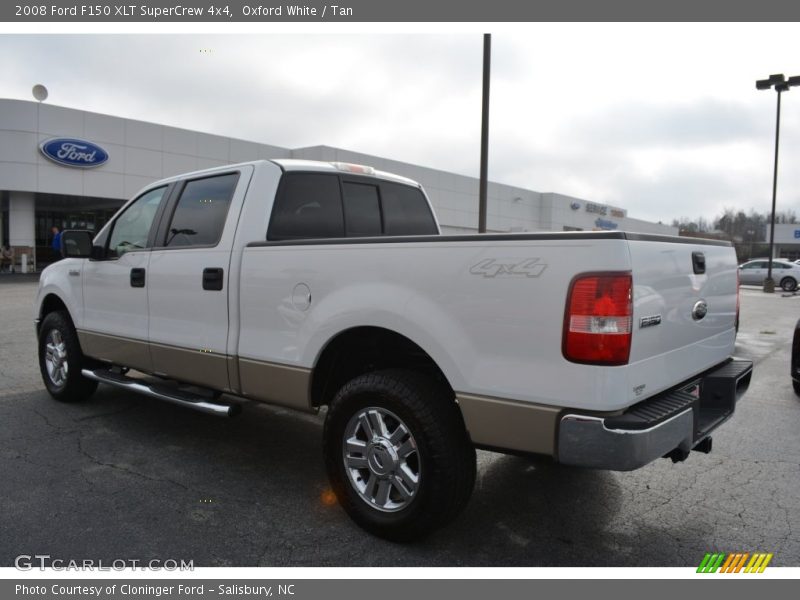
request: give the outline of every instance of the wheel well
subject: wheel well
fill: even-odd
[[[39,315],[40,322],[46,315],[52,312],[59,311],[65,311],[69,317],[69,314],[67,308],[63,301],[55,294],[48,294],[44,299],[40,308]]]
[[[406,337],[390,330],[376,327],[359,327],[342,332],[329,342],[322,352],[312,375],[311,392],[312,406],[328,405],[342,385],[356,376],[372,371],[390,368],[406,368],[425,373],[445,386],[452,393],[452,389],[442,371],[431,357],[422,348]]]

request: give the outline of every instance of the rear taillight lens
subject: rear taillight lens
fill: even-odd
[[[568,294],[564,326],[563,353],[566,359],[575,362],[602,365],[622,365],[628,363],[630,354],[632,323],[632,275],[628,272],[623,273],[595,273],[578,276],[573,280]]]
[[[738,268],[736,271],[737,276],[736,299],[736,312],[735,329],[738,334],[739,327],[740,305],[740,274]]]

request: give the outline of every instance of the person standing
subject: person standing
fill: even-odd
[[[15,252],[13,248],[5,244],[0,251],[0,271],[2,271],[2,267],[7,263],[9,264],[9,273],[14,273],[15,267]]]
[[[59,260],[61,257],[61,232],[57,226],[53,226],[51,229],[52,235],[52,240],[51,244],[52,248],[55,253],[55,260]]]

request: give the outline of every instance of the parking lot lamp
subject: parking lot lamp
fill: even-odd
[[[755,81],[757,90],[765,90],[774,88],[777,93],[777,107],[774,164],[773,182],[770,236],[769,245],[768,270],[767,278],[763,281],[763,291],[767,293],[773,293],[775,285],[772,275],[774,248],[775,213],[776,203],[776,195],[778,164],[781,100],[781,95],[784,91],[788,91],[793,86],[800,85],[800,76],[792,76],[787,80],[783,74],[773,74],[767,79]]]

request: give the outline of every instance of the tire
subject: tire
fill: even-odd
[[[381,538],[401,542],[419,539],[451,521],[465,508],[474,486],[476,470],[476,454],[465,428],[461,414],[449,390],[420,374],[403,370],[385,370],[358,376],[343,386],[330,405],[324,427],[323,442],[327,472],[338,501],[350,517],[365,530]],[[377,434],[370,437],[369,430]]]
[[[62,402],[75,402],[86,399],[93,394],[97,387],[97,382],[81,376],[81,370],[88,362],[82,353],[76,332],[67,313],[62,311],[48,313],[40,326],[38,346],[40,371],[45,385],[52,398]]]
[[[794,391],[796,395],[800,396],[800,382],[793,380],[792,383]]]
[[[791,277],[787,277],[780,281],[780,285],[783,290],[787,292],[794,292],[797,288],[797,281]]]

